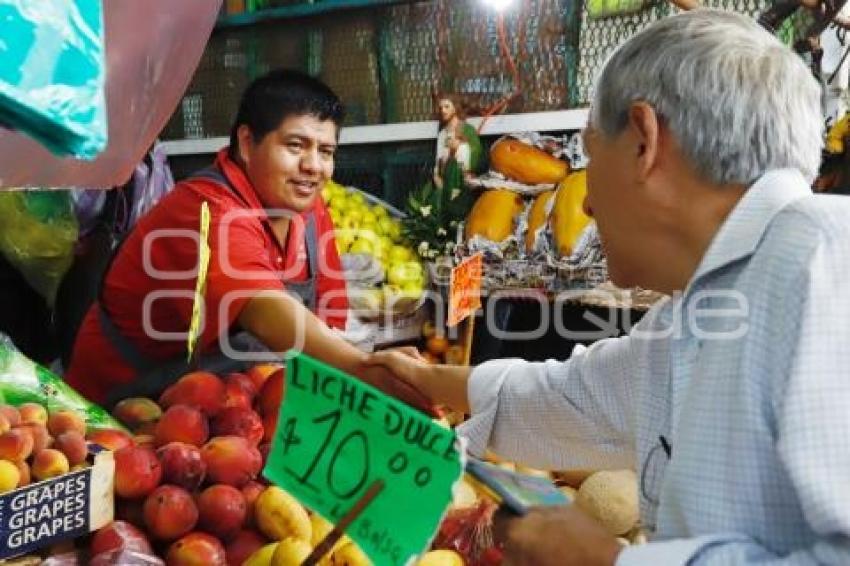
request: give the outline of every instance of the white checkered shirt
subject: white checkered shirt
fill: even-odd
[[[486,362],[473,371],[468,388],[473,416],[460,430],[479,456],[488,445],[497,453],[532,466],[551,469],[633,467],[639,473],[642,522],[653,534],[650,544],[625,548],[617,564],[850,564],[850,197],[812,195],[801,174],[791,170],[775,170],[762,177],[745,194],[716,235],[685,292],[652,308],[628,336],[600,341],[566,361],[532,363],[514,359]]]

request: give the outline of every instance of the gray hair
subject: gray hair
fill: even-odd
[[[660,115],[691,163],[705,180],[719,184],[738,183],[749,185],[770,169],[795,168],[812,182],[819,168],[823,140],[823,118],[820,105],[820,87],[801,59],[754,21],[741,15],[715,10],[699,9],[668,17],[652,24],[627,41],[610,56],[598,78],[590,118],[592,125],[610,138],[626,128],[630,103],[644,100]]]

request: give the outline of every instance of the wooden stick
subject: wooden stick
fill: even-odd
[[[381,492],[385,485],[383,480],[377,479],[364,494],[317,546],[313,550],[301,565],[304,566],[316,566],[321,559],[332,550],[333,547],[343,535],[352,522],[358,518],[373,499]]]
[[[469,366],[471,359],[471,354],[473,339],[475,320],[475,313],[472,313],[466,320],[466,326],[464,330],[464,336],[462,340],[463,346],[463,365]]]

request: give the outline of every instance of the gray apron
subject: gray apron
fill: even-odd
[[[219,374],[245,370],[260,361],[256,359],[249,360],[234,360],[219,351],[197,356],[197,360],[190,361],[184,356],[171,360],[156,361],[143,356],[132,342],[121,333],[104,307],[99,292],[96,304],[99,323],[105,337],[127,365],[135,371],[134,380],[117,386],[109,394],[106,406],[111,407],[120,400],[131,397],[156,397],[166,388],[180,377],[190,371],[203,370]],[[305,221],[305,237],[309,271],[307,279],[301,282],[284,282],[286,290],[301,301],[310,311],[315,311],[317,303],[318,241],[314,214],[310,210]],[[269,351],[267,347],[249,332],[243,331],[230,335],[230,343],[233,349],[239,352],[266,353],[265,361],[280,361],[279,357]],[[244,203],[248,205],[218,168],[212,167],[195,173],[191,178],[210,180],[232,192]],[[104,282],[111,266],[111,261],[104,272]],[[114,258],[121,245],[112,253]]]

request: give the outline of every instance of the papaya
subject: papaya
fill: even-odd
[[[523,210],[523,199],[518,193],[505,189],[496,189],[486,191],[477,199],[468,216],[465,228],[465,236],[467,240],[476,234],[494,242],[502,242],[512,234],[514,218]]]
[[[547,206],[551,199],[555,193],[554,189],[539,194],[534,201],[530,209],[528,216],[528,229],[525,239],[526,251],[530,254],[533,250],[536,239],[538,229],[545,224],[548,218],[547,211]]]
[[[490,150],[490,160],[492,168],[506,177],[513,180],[532,185],[543,184],[555,184],[564,179],[569,172],[569,166],[566,161],[561,160],[538,148],[513,138],[508,137],[497,141]]]
[[[570,255],[579,236],[590,221],[590,217],[585,214],[583,208],[583,202],[587,193],[586,171],[582,170],[568,175],[559,185],[556,191],[554,206],[550,218],[550,225],[558,254],[562,257]]]

